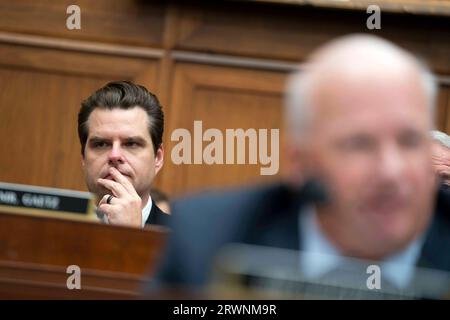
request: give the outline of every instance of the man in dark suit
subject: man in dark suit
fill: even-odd
[[[150,193],[152,181],[163,165],[164,153],[162,142],[164,123],[164,116],[157,97],[142,86],[126,81],[110,82],[95,92],[83,102],[78,115],[78,133],[81,145],[82,163],[88,189],[98,197],[97,214],[105,223],[143,228],[145,224],[167,224],[167,215],[160,210],[150,197]]]
[[[326,45],[313,54],[304,71],[294,74],[288,86],[286,107],[287,129],[287,157],[290,175],[287,183],[266,187],[234,191],[222,194],[207,194],[173,203],[173,230],[167,253],[155,278],[154,286],[176,286],[201,287],[208,283],[215,256],[226,243],[237,242],[329,254],[337,258],[330,260],[307,260],[301,266],[302,272],[312,278],[321,276],[340,264],[343,256],[378,262],[381,267],[383,279],[400,289],[408,286],[414,274],[414,266],[450,271],[450,225],[439,212],[449,212],[450,208],[442,199],[436,202],[437,183],[432,166],[430,133],[436,88],[429,71],[407,52],[388,42],[375,37],[358,35],[345,37]]]

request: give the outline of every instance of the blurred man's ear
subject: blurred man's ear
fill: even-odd
[[[162,167],[164,163],[164,147],[162,143],[155,154],[155,175],[157,174]]]

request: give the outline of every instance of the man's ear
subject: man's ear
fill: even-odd
[[[155,175],[157,174],[162,167],[164,163],[164,147],[162,143],[155,154]]]

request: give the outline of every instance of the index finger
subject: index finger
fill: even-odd
[[[137,194],[135,189],[133,185],[131,183],[120,171],[113,167],[111,167],[110,170],[111,175],[113,176],[115,180],[123,186],[128,193],[133,194]]]
[[[124,196],[129,193],[128,192],[124,187],[122,184],[113,180],[105,179],[101,179],[101,178],[97,180],[99,184],[106,188],[106,189],[110,190],[115,197],[119,197],[119,198]]]

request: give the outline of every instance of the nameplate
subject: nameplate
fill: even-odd
[[[86,219],[90,220],[95,217],[94,210],[93,195],[88,192],[44,187],[0,182],[0,208],[3,212],[25,214],[31,214],[52,217],[63,218]]]

